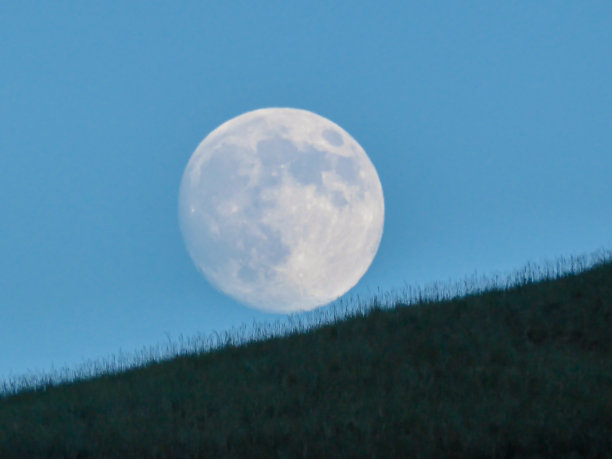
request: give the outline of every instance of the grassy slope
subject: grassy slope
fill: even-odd
[[[137,457],[390,457],[394,456],[501,457],[612,457],[612,263],[581,274],[445,302],[382,310],[305,333],[170,361],[121,374],[53,388],[43,392],[25,392],[0,401],[0,457]]]

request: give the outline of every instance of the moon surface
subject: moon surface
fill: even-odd
[[[189,160],[182,179],[179,196],[179,222],[188,252],[196,266],[214,286],[245,305],[264,311],[285,313],[312,309],[326,304],[343,295],[356,284],[368,269],[378,249],[383,232],[384,204],[382,187],[375,168],[362,147],[341,127],[327,119],[309,111],[290,108],[265,108],[245,113],[220,125],[201,142]]]

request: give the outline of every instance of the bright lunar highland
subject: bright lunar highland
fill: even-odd
[[[289,108],[266,108],[245,113],[224,123],[209,134],[199,145],[189,160],[182,179],[179,196],[179,220],[186,247],[194,263],[214,286],[242,303],[263,311],[287,313],[302,310],[310,310],[328,303],[344,294],[355,285],[368,269],[378,249],[383,232],[384,204],[382,187],[374,166],[361,146],[341,127],[323,117],[308,111]]]

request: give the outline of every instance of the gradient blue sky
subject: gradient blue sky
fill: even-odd
[[[167,334],[187,336],[280,317],[245,308],[213,289],[195,269],[183,245],[177,219],[178,187],[188,159],[203,137],[223,122],[246,111],[269,106],[305,108],[328,118],[346,129],[366,150],[378,171],[385,195],[386,215],[382,244],[371,268],[349,295],[367,296],[377,291],[495,271],[507,272],[525,263],[612,247],[612,2],[369,2],[289,1],[131,2],[36,2],[1,1],[0,7],[0,378],[56,368],[164,342]]]

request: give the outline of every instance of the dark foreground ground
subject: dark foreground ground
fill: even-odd
[[[305,333],[173,360],[115,375],[14,395],[0,400],[0,458],[55,457],[181,457],[267,457],[555,457],[612,457],[612,264],[606,264],[577,275],[444,302],[382,310]]]

